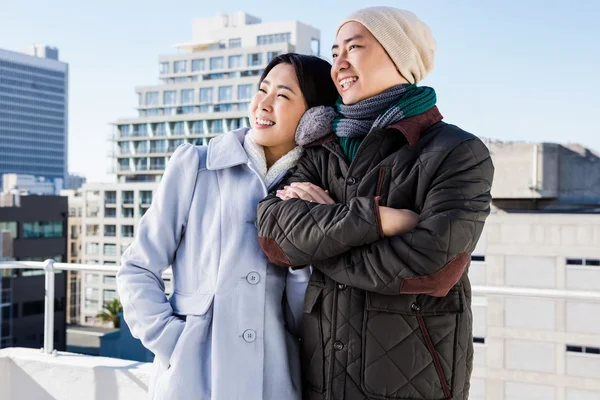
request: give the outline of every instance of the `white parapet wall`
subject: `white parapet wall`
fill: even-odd
[[[40,350],[19,348],[0,349],[0,400],[67,400],[75,399],[98,400],[146,400],[148,384],[152,369],[152,364],[102,357],[95,357],[77,354],[60,352],[55,355],[43,354]]]

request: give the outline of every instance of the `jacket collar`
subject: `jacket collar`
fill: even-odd
[[[208,143],[207,162],[207,169],[214,170],[224,169],[239,165],[248,163],[249,159],[243,147],[244,137],[250,128],[243,127],[224,134],[214,138]]]
[[[410,146],[414,146],[425,132],[432,126],[443,119],[443,117],[436,105],[435,105],[434,107],[423,113],[397,122],[388,126],[387,129],[394,129],[400,131],[405,137]],[[335,132],[330,135],[305,146],[306,147],[314,147],[334,141],[336,138]]]
[[[409,118],[403,119],[395,123],[388,126],[388,128],[395,129],[401,132],[407,140],[410,146],[414,146],[428,129],[435,124],[443,119],[443,117],[438,108],[435,106],[423,113]]]

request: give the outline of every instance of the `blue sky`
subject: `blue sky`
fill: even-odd
[[[117,118],[135,116],[136,98],[133,87],[158,83],[157,55],[175,53],[172,45],[191,39],[192,19],[242,10],[262,18],[266,22],[296,19],[321,29],[322,49],[328,57],[337,23],[352,10],[369,5],[390,5],[412,10],[431,27],[438,44],[435,69],[422,84],[435,87],[438,94],[438,104],[446,120],[482,137],[504,140],[539,142],[577,142],[600,151],[600,127],[595,119],[600,113],[600,37],[600,2],[588,0],[466,1],[460,0],[382,1],[374,3],[356,0],[330,1],[307,0],[291,2],[222,0],[213,2],[182,0],[175,2],[148,0],[85,2],[70,0],[0,0],[0,48],[19,50],[32,43],[44,43],[59,47],[61,59],[70,64],[70,133],[69,155],[70,171],[84,174],[91,181],[107,180],[109,123]]]

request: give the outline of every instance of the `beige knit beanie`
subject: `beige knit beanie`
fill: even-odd
[[[340,24],[336,33],[346,23],[352,21],[359,22],[367,28],[384,48],[397,67],[401,75],[409,82],[415,84],[422,80],[434,67],[434,55],[437,45],[428,26],[424,23],[412,12],[391,7],[378,6],[361,9],[353,13]]]

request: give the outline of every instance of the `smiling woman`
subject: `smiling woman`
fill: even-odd
[[[285,54],[274,58],[264,71],[259,82],[259,89],[251,101],[249,118],[253,131],[252,135],[257,144],[263,146],[269,168],[277,159],[286,154],[296,146],[295,135],[300,119],[306,110],[319,105],[335,103],[337,96],[333,82],[327,77],[331,66],[327,62],[316,57],[312,57],[295,54]]]
[[[156,376],[150,384],[150,397],[154,399],[230,399],[301,400],[300,367],[298,341],[305,292],[310,274],[309,268],[287,270],[271,265],[260,248],[255,225],[257,203],[296,166],[305,149],[301,146],[306,137],[297,133],[307,131],[315,140],[315,121],[320,114],[326,116],[321,133],[330,134],[337,92],[329,77],[330,63],[313,56],[286,54],[275,58],[267,67],[260,81],[260,88],[253,96],[250,114],[252,129],[240,128],[213,138],[207,147],[184,144],[178,147],[170,159],[159,187],[137,230],[137,235],[123,255],[117,281],[125,319],[132,332],[155,356]],[[157,279],[170,264],[173,271],[173,296],[167,301],[164,283]],[[219,97],[230,95],[231,87],[220,87]]]

